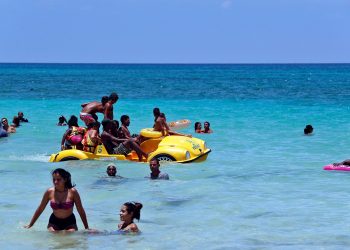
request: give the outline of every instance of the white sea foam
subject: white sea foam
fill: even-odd
[[[29,161],[44,162],[48,162],[50,157],[50,155],[46,154],[35,154],[31,155],[9,155],[8,158],[3,158],[5,157],[0,158],[0,160],[20,161]]]

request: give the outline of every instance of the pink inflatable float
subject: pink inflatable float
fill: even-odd
[[[324,166],[323,170],[324,169],[325,170],[329,170],[344,171],[350,171],[350,166],[346,165],[336,165],[331,164]]]

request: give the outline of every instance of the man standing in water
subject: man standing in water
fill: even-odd
[[[154,158],[150,161],[150,163],[149,164],[151,172],[150,175],[150,179],[158,179],[169,180],[169,178],[168,174],[160,171],[159,169],[160,165],[158,159]]]
[[[108,98],[107,96],[103,96],[101,100],[101,102],[94,101],[92,102],[82,104],[81,107],[83,108],[81,112],[80,111],[80,116],[81,120],[83,120],[87,127],[88,123],[89,124],[98,120],[98,118],[96,114],[97,112],[102,113],[104,113],[105,108],[107,101],[108,103]]]
[[[105,106],[104,113],[104,119],[114,120],[113,119],[113,104],[114,104],[118,101],[119,97],[118,97],[117,93],[113,93],[109,96],[108,101]]]

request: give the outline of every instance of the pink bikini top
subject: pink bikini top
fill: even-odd
[[[73,208],[74,204],[74,202],[72,201],[60,203],[57,203],[53,201],[50,201],[50,205],[53,210],[60,209],[68,210],[69,209]]]

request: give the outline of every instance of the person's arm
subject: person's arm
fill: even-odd
[[[127,141],[127,139],[124,139],[123,137],[123,139],[115,137],[112,135],[106,132],[105,132],[104,136],[108,139],[107,140],[113,141],[112,142],[117,144],[121,143],[125,141]]]
[[[85,108],[84,107],[89,103],[85,103],[81,104],[81,107]]]
[[[74,202],[76,206],[78,212],[84,225],[85,229],[89,229],[88,223],[85,211],[82,205],[82,204],[79,193],[78,192],[75,188],[72,188],[72,189],[74,196]]]
[[[169,135],[169,132],[170,130],[167,124],[165,119],[163,118],[161,118],[161,121],[160,121],[162,129],[162,134],[163,136],[168,135]]]
[[[40,204],[36,210],[29,224],[24,226],[26,228],[31,228],[39,217],[44,210],[49,200],[49,190],[47,190],[44,194],[42,200]]]
[[[90,137],[94,144],[99,144],[101,143],[101,139],[98,133],[98,131],[94,130],[93,129],[90,135],[92,137]]]
[[[15,127],[11,125],[10,127],[9,125],[9,132],[11,133],[15,133],[16,132],[16,128]]]
[[[189,135],[180,133],[173,131],[168,131],[168,134],[171,135],[176,135],[181,136],[192,137],[192,135],[188,134]]]
[[[61,150],[64,150],[64,144],[66,137],[68,134],[69,133],[71,133],[71,129],[67,129],[65,133],[63,135],[61,141]]]

